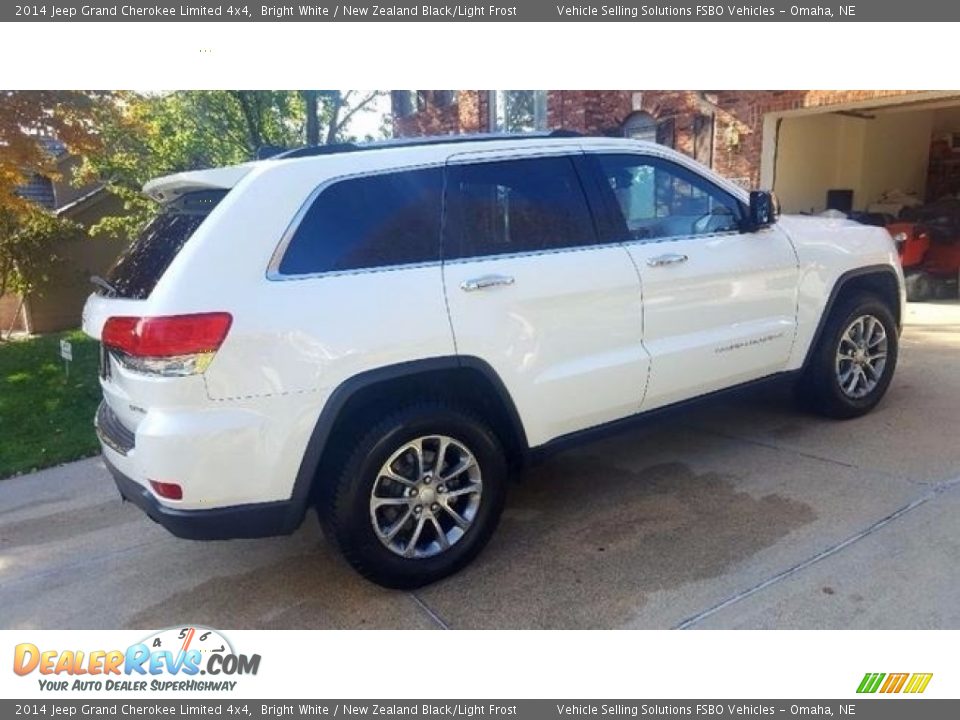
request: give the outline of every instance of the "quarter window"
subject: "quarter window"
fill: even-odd
[[[549,157],[451,166],[448,180],[448,217],[444,254],[448,257],[471,257],[547,250],[591,244],[596,238],[588,205],[572,162],[568,157]]]
[[[739,230],[742,216],[741,205],[735,198],[696,174],[678,165],[657,159],[632,155],[597,155],[603,175],[615,197],[627,232],[634,239],[656,239],[702,235]]]
[[[443,171],[439,167],[362,177],[338,182],[321,191],[297,227],[280,263],[279,272],[284,275],[308,274],[438,261]]]

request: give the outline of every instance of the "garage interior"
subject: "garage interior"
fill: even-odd
[[[773,185],[786,213],[818,213],[827,209],[827,189],[852,190],[852,210],[867,211],[883,202],[884,196],[896,191],[914,196],[924,203],[960,191],[960,96],[953,98],[870,107],[814,109],[778,118]]]
[[[765,119],[765,186],[774,188],[786,213],[815,214],[841,212],[862,222],[886,227],[897,242],[908,281],[908,297],[913,300],[957,298],[957,278],[960,271],[960,96],[939,95],[934,98],[879,105],[804,109]]]

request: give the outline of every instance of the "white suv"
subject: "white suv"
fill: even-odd
[[[508,474],[543,453],[667,406],[749,382],[795,374],[804,399],[829,417],[852,417],[867,412],[881,400],[895,368],[904,294],[895,248],[886,230],[826,217],[782,217],[771,193],[745,191],[676,152],[639,141],[554,134],[541,136],[452,138],[298,149],[268,161],[161,177],[144,188],[163,208],[86,304],[83,328],[102,343],[102,403],[96,421],[104,455],[122,494],[179,537],[217,539],[291,533],[315,506],[327,532],[357,571],[385,586],[412,588],[464,567],[488,541],[503,507]]]

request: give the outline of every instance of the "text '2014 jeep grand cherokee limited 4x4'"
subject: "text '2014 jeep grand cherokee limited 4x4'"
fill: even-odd
[[[88,300],[83,328],[101,342],[103,402],[95,419],[104,455],[122,494],[178,536],[201,540],[292,533],[315,506],[328,535],[358,572],[385,586],[412,588],[464,567],[486,544],[502,511],[508,474],[526,458],[646,412],[749,382],[795,372],[807,402],[825,415],[848,419],[873,409],[888,388],[896,362],[904,293],[894,245],[885,230],[831,218],[780,217],[771,193],[748,193],[678,153],[642,141],[552,136],[462,138],[294,150],[268,161],[162,177],[144,188],[163,208]]]

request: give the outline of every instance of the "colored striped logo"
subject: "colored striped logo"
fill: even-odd
[[[933,676],[933,673],[871,673],[867,672],[864,676],[856,692],[860,694],[885,693],[883,694],[900,693],[918,694],[924,692]]]

